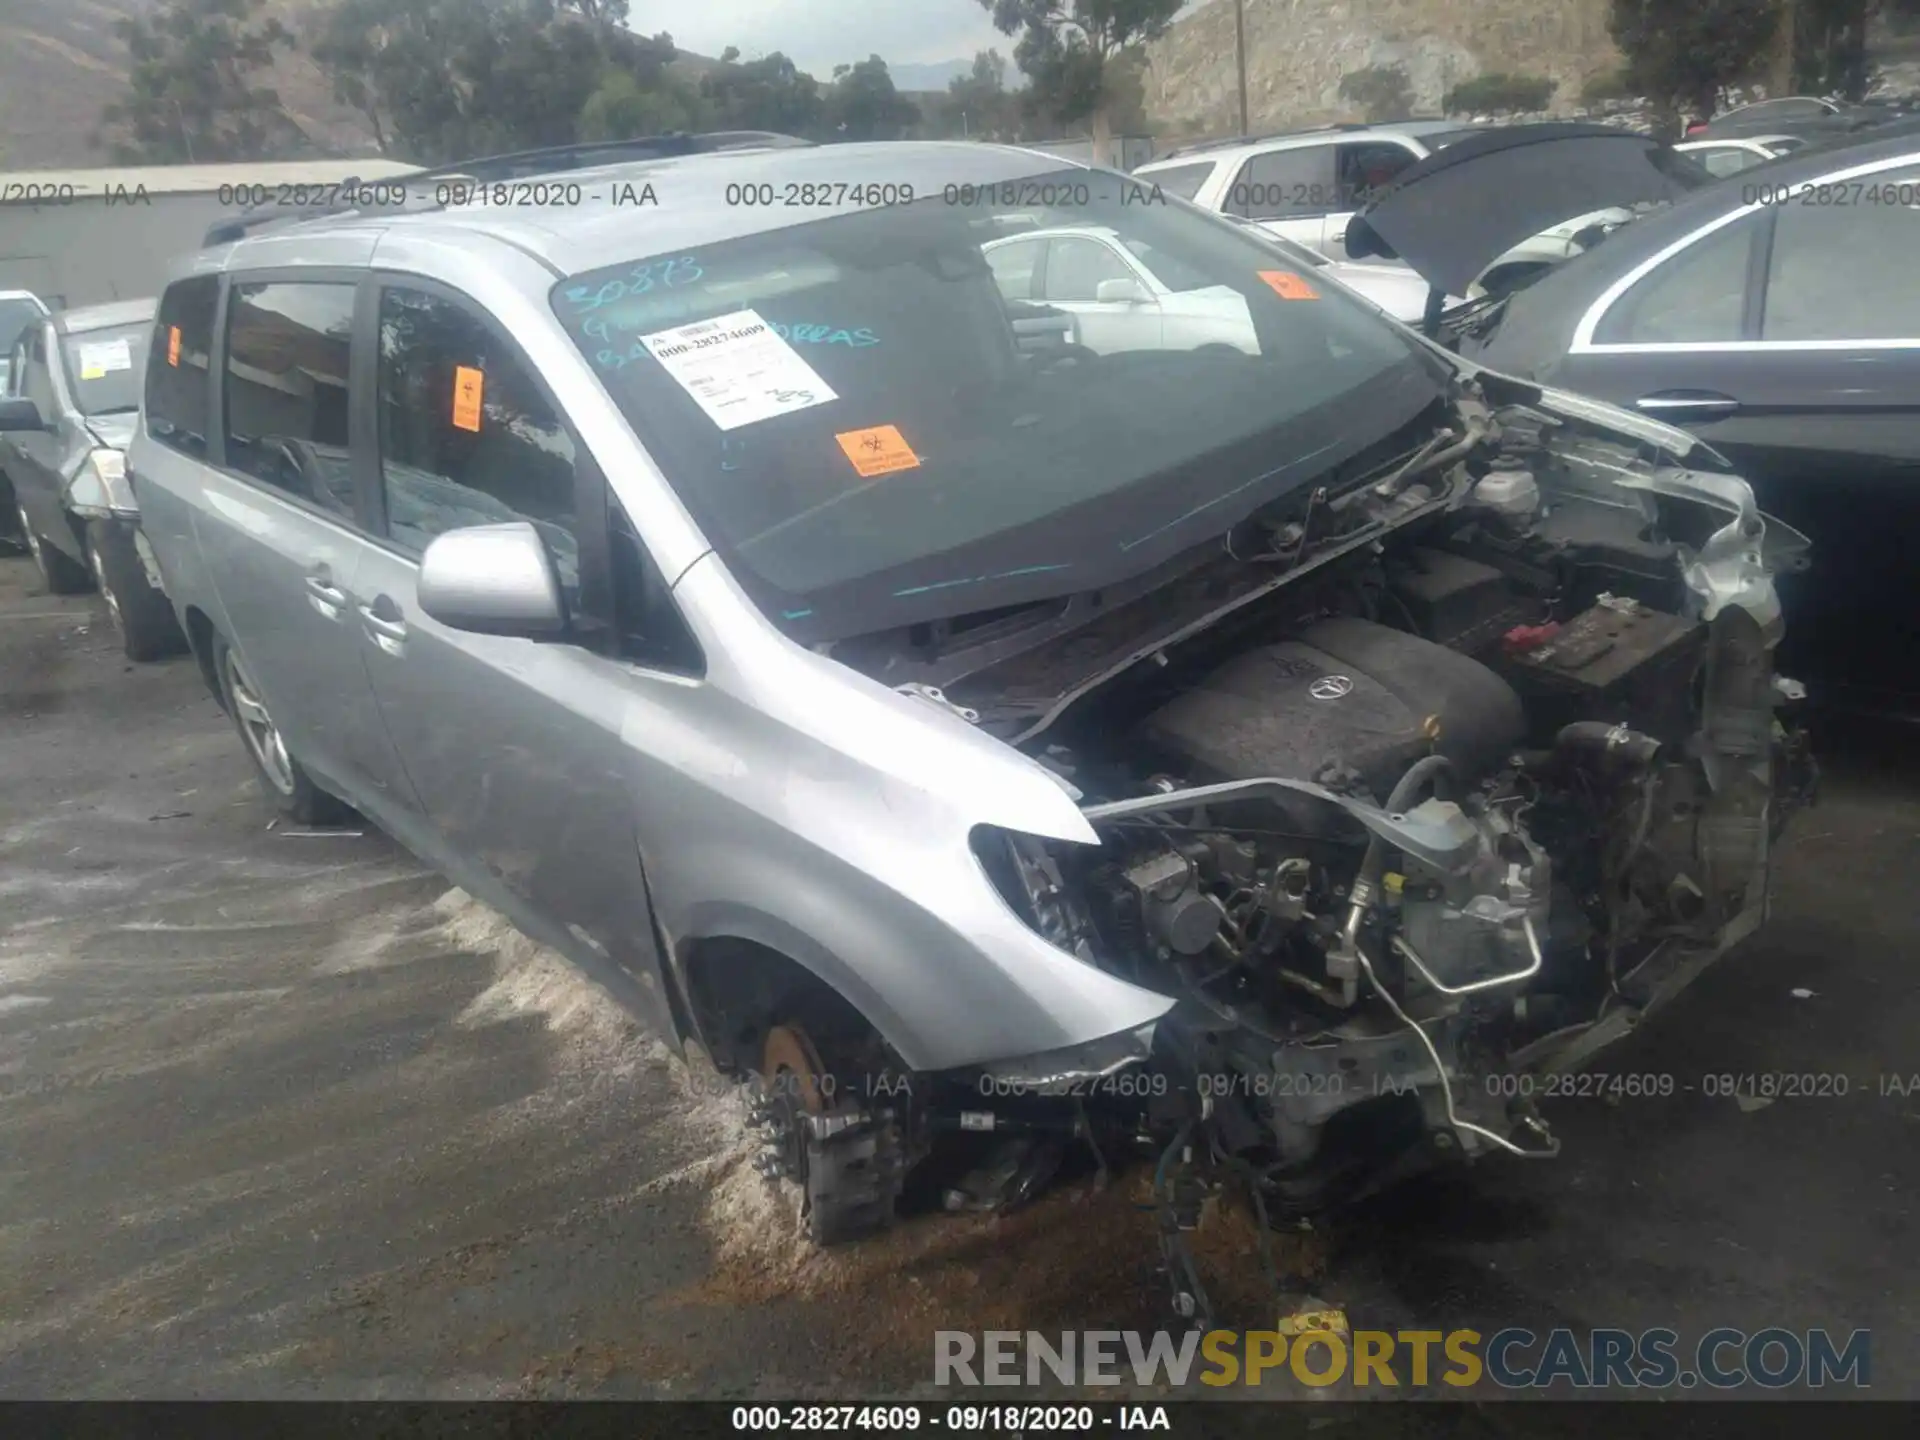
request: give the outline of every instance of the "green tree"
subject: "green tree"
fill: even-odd
[[[1536,112],[1546,109],[1556,88],[1556,82],[1546,77],[1499,73],[1493,73],[1476,77],[1451,88],[1443,95],[1442,108],[1447,115],[1486,113],[1497,115]]]
[[[1631,87],[1651,100],[1660,113],[1662,128],[1670,135],[1677,132],[1679,111],[1705,116],[1714,112],[1721,88],[1750,77],[1774,41],[1780,17],[1780,0],[1613,0],[1608,27],[1624,57],[1626,77]]]
[[[1360,107],[1366,120],[1372,123],[1385,123],[1408,119],[1412,113],[1413,97],[1408,76],[1398,66],[1371,66],[1342,75],[1339,87],[1340,98]]]
[[[114,20],[113,33],[126,45],[130,60],[128,94],[102,108],[100,136],[119,163],[157,164],[285,159],[312,152],[312,144],[286,111],[274,89],[260,82],[271,75],[277,52],[292,48],[293,37],[278,20],[260,15],[265,0],[167,0],[149,16]]]
[[[1114,101],[1127,64],[1140,65],[1139,46],[1166,33],[1183,0],[980,0],[1001,32],[1017,38],[1014,60],[1032,84],[1031,105],[1063,122],[1090,120],[1096,164],[1110,159]]]
[[[834,81],[825,98],[825,120],[830,132],[842,140],[895,140],[921,119],[918,107],[898,94],[884,60],[876,54],[859,63],[835,66]]]
[[[703,106],[699,94],[690,85],[670,78],[650,86],[643,84],[628,71],[614,67],[605,71],[599,84],[582,109],[579,122],[579,139],[589,141],[624,139],[703,128]]]
[[[1005,86],[1006,61],[995,49],[976,53],[970,72],[951,81],[941,108],[943,120],[939,127],[942,132],[996,140],[1020,139],[1018,103]]]
[[[331,80],[336,98],[365,116],[382,150],[427,163],[444,163],[486,154],[633,134],[682,112],[685,96],[670,83],[665,69],[676,53],[670,36],[641,37],[624,28],[625,0],[345,0],[326,17],[311,43],[312,54]]]
[[[701,77],[701,92],[711,121],[717,128],[767,130],[810,138],[824,134],[826,125],[825,101],[815,77],[800,70],[780,51],[753,62],[740,63],[735,47],[728,47],[720,64]]]

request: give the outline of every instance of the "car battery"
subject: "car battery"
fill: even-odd
[[[1586,718],[1604,717],[1624,721],[1665,739],[1688,730],[1694,675],[1704,652],[1706,631],[1701,622],[1655,609],[1629,597],[1602,594],[1590,609],[1561,624],[1511,629],[1502,640],[1502,670],[1517,689],[1543,700],[1562,695]]]

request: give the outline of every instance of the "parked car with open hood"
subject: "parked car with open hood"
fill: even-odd
[[[756,1084],[769,1172],[803,1186],[816,1235],[841,1239],[888,1223],[909,1170],[977,1143],[1002,1192],[1026,1190],[1077,1133],[1114,1159],[1146,1147],[1173,1256],[1204,1170],[1251,1175],[1275,1216],[1336,1204],[1422,1164],[1492,1151],[1552,1154],[1558,1141],[1503,1072],[1575,1064],[1646,1016],[1761,921],[1771,845],[1799,794],[1798,752],[1770,658],[1784,626],[1770,576],[1796,543],[1757,512],[1745,483],[1681,430],[1469,365],[1190,206],[1132,202],[1130,178],[991,145],[899,143],[690,155],[573,175],[586,190],[655,186],[658,209],[456,207],[268,228],[191,260],[167,292],[132,464],[169,592],[271,798],[306,819],[340,798],[586,969],[662,1034]],[[1234,298],[1238,343],[1198,344],[1169,330],[1107,350],[1043,341],[1036,300],[1005,297],[1004,243],[1014,216],[1048,234],[1092,234]],[[292,471],[348,457],[330,501],[296,489]],[[814,187],[810,210],[728,203],[767,186]],[[1207,1306],[1175,1258],[1188,1314]]]
[[[1136,170],[1138,178],[1215,212],[1248,220],[1276,235],[1314,249],[1337,261],[1360,260],[1345,248],[1345,234],[1352,215],[1411,168],[1457,145],[1497,131],[1449,121],[1409,121],[1384,126],[1341,125],[1256,139],[1212,142],[1182,150]],[[1453,293],[1461,296],[1504,291],[1576,253],[1610,225],[1629,219],[1627,212],[1606,210],[1590,213],[1570,212],[1522,238]]]
[[[0,402],[0,466],[8,478],[22,534],[49,590],[62,595],[98,588],[131,659],[149,660],[182,650],[186,645],[139,527],[138,506],[126,476],[124,452],[133,433],[155,302],[147,299],[63,311],[27,325],[12,347],[7,388]]]
[[[1691,429],[1748,477],[1766,509],[1811,536],[1825,562],[1793,586],[1796,609],[1794,668],[1836,701],[1911,710],[1920,687],[1899,659],[1920,644],[1907,546],[1920,521],[1920,290],[1914,266],[1920,251],[1920,138],[1907,135],[1794,154],[1695,194],[1616,233],[1605,245],[1547,276],[1464,326],[1467,351],[1494,367],[1632,408]],[[1439,280],[1457,273],[1501,241],[1466,219],[1418,226],[1395,214],[1404,257]],[[1567,170],[1588,200],[1621,194],[1617,184]],[[1512,189],[1492,155],[1477,183],[1488,189]],[[1504,218],[1511,230],[1530,223],[1524,210]],[[1450,203],[1437,187],[1427,207]]]

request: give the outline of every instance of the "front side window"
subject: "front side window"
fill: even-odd
[[[148,433],[163,444],[197,458],[205,459],[211,407],[210,362],[220,283],[214,275],[183,280],[169,287],[162,299],[146,359],[145,404]]]
[[[53,382],[47,341],[48,327],[44,323],[31,330],[26,346],[26,361],[21,392],[36,405],[43,421],[53,421],[60,415],[61,407]]]
[[[1052,302],[1093,302],[1099,300],[1098,287],[1104,281],[1137,281],[1132,272],[1110,246],[1098,240],[1079,237],[1060,237],[1053,240],[1049,247],[1042,298]]]
[[[139,408],[139,380],[146,370],[147,348],[154,329],[149,321],[82,332],[63,336],[62,349],[67,386],[82,413],[91,416],[132,413]]]
[[[1703,238],[1656,266],[1606,312],[1596,329],[1595,340],[1600,343],[1665,343],[1731,341],[1742,339],[1751,252],[1763,216],[1747,216]]]
[[[1002,296],[1009,301],[1028,301],[1035,298],[1039,266],[1045,250],[1045,241],[1029,240],[999,245],[985,252],[997,286]]]
[[[592,269],[559,282],[550,296],[555,316],[730,568],[771,616],[808,640],[856,633],[935,606],[986,609],[1005,593],[1138,573],[1399,427],[1441,392],[1420,346],[1369,306],[1290,262],[1264,236],[1175,204],[1126,203],[1122,189],[1074,171],[1021,184],[1023,192],[1061,181],[1059,205],[1035,205],[1030,194],[961,207],[935,199],[829,218]],[[1117,307],[1099,318],[1116,342],[1029,347],[1017,327],[1036,302],[1020,281],[1041,243],[1044,304],[1095,298],[1102,279],[1138,277],[1127,253],[1180,278],[1179,325],[1165,324],[1160,306]]]
[[[1920,339],[1920,169],[1864,176],[1832,186],[1823,197],[1818,181],[1808,187],[1807,200],[1825,199],[1833,203],[1802,203],[1801,187],[1777,208],[1760,337],[1772,341],[1875,339]]]
[[[348,283],[235,283],[230,296],[226,372],[226,462],[230,468],[350,520],[356,513],[352,468],[348,462],[351,335],[356,289]]]
[[[503,335],[467,306],[439,294],[397,287],[382,293],[379,326],[378,422],[389,539],[416,555],[437,535],[456,528],[528,520],[542,530],[571,599],[578,598],[574,441],[528,365]]]
[[[11,374],[17,369],[13,361],[13,352],[18,349],[20,338],[27,327],[41,319],[43,313],[37,304],[25,298],[0,298],[0,392],[8,389]]]

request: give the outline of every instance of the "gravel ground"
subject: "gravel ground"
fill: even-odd
[[[1080,1182],[1008,1217],[927,1217],[870,1246],[818,1255],[801,1243],[786,1204],[751,1171],[731,1090],[642,1037],[594,989],[375,833],[308,836],[272,827],[232,734],[189,662],[127,666],[93,601],[45,597],[25,560],[0,558],[0,1396],[210,1397],[772,1396],[929,1393],[933,1330],[1153,1326],[1162,1314],[1149,1226],[1128,1180],[1099,1193]],[[1609,1062],[1617,1072],[1842,1072],[1853,1093],[1749,1108],[1695,1094],[1609,1105],[1579,1098],[1545,1106],[1567,1145],[1559,1163],[1483,1168],[1472,1183],[1409,1188],[1335,1228],[1285,1238],[1293,1260],[1363,1328],[1646,1327],[1872,1326],[1875,1394],[1920,1395],[1912,1215],[1920,1099],[1878,1094],[1878,1076],[1920,1073],[1920,1002],[1908,963],[1920,914],[1920,793],[1901,749],[1845,737],[1826,803],[1803,818],[1781,869],[1775,923]],[[1232,1324],[1266,1325],[1246,1227],[1227,1218],[1201,1238]]]

